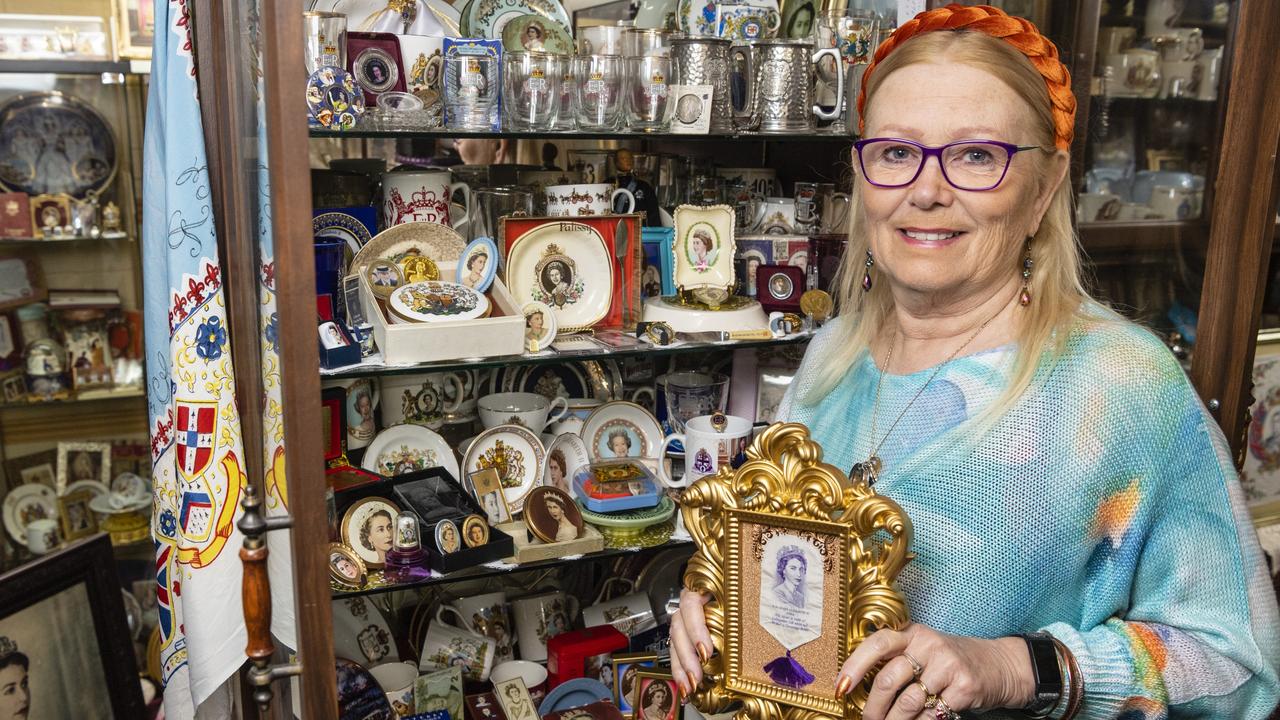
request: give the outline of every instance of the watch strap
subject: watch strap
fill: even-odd
[[[1060,702],[1063,692],[1063,674],[1053,637],[1047,633],[1039,632],[1020,635],[1026,643],[1030,657],[1035,685],[1033,702],[1024,709],[1030,716],[1038,718],[1047,717]]]

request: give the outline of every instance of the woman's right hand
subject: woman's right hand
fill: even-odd
[[[670,659],[673,677],[680,688],[682,702],[687,701],[702,679],[702,663],[711,657],[713,650],[711,639],[706,625],[703,607],[711,597],[685,588],[681,593],[679,610],[672,615],[670,627]]]

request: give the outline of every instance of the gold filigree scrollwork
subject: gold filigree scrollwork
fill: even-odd
[[[840,599],[840,647],[848,653],[878,628],[901,627],[909,621],[905,599],[895,586],[896,576],[912,558],[909,548],[912,534],[911,521],[894,501],[876,494],[865,482],[851,482],[838,468],[822,461],[822,451],[802,424],[774,424],[757,435],[747,453],[747,461],[736,471],[724,466],[717,474],[697,480],[684,493],[680,504],[683,520],[697,547],[685,573],[685,587],[710,596],[704,610],[709,632],[718,652],[703,666],[704,678],[691,699],[703,713],[720,713],[740,704],[735,720],[828,720],[839,716],[849,720],[859,718],[874,675],[869,675],[842,703],[784,688],[773,688],[727,677],[734,660],[727,651],[741,643],[726,644],[726,629],[747,619],[726,617],[727,608],[741,608],[742,578],[726,577],[726,557],[731,553],[730,517],[750,519],[746,512],[768,514],[782,527],[810,521],[833,523],[843,538],[846,585]],[[758,693],[741,689],[760,686]],[[813,708],[839,709],[829,713]],[[834,683],[834,677],[819,681]]]

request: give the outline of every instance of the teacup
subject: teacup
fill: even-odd
[[[540,706],[547,693],[548,672],[544,666],[527,660],[509,660],[494,667],[490,677],[491,681],[496,685],[518,677],[522,679],[530,695],[535,707]]]
[[[693,418],[686,422],[684,432],[668,435],[663,442],[664,447],[676,439],[682,443],[685,453],[685,477],[682,485],[686,485],[702,477],[715,474],[721,466],[729,464],[733,459],[745,451],[750,441],[752,426],[751,421],[744,417],[725,415],[726,425],[718,431],[712,424],[712,416],[701,416]]]
[[[627,206],[623,213],[632,213],[636,206],[635,196],[626,188],[616,188],[610,183],[587,184],[555,185],[546,187],[545,192],[547,212],[548,216],[569,216],[613,214],[615,206],[615,200],[620,196],[627,199]]]
[[[567,412],[567,402],[562,396],[550,401],[544,396],[536,393],[518,392],[505,392],[488,395],[478,400],[478,409],[482,423],[486,429],[506,424],[515,424],[526,428],[535,434],[541,434],[548,423],[560,420]],[[558,406],[558,411],[552,412]]]
[[[483,682],[487,680],[496,654],[496,642],[491,638],[450,625],[438,619],[428,627],[423,643],[418,670],[423,672],[442,669],[454,665],[461,666],[464,677],[469,680]]]
[[[25,528],[28,550],[34,555],[43,555],[57,548],[59,544],[59,537],[57,523],[51,519],[43,518],[30,521]]]
[[[410,662],[390,662],[371,667],[368,672],[378,683],[398,717],[405,718],[413,714],[415,706],[414,695],[414,684],[418,674],[417,668]]]
[[[629,638],[657,626],[656,619],[647,593],[635,592],[635,583],[629,580],[620,578],[613,578],[616,583],[607,582],[593,604],[583,610],[583,620],[585,628],[609,624]],[[629,594],[619,597],[606,600],[606,592],[612,584],[620,584],[629,588]]]
[[[466,396],[466,392],[458,373],[429,373],[420,375],[395,376],[383,379],[383,391],[385,402],[380,403],[384,427],[405,423],[418,424],[434,429],[440,428],[445,422],[447,416],[458,412]]]
[[[513,602],[518,636],[520,655],[523,659],[538,662],[546,660],[548,639],[571,629],[579,611],[579,604],[576,598],[557,591],[518,599]]]
[[[476,596],[460,598],[453,604],[441,605],[437,612],[436,618],[443,623],[446,614],[451,613],[461,620],[463,629],[489,637],[496,642],[496,662],[511,660],[514,656],[515,639],[511,617],[511,609],[505,593],[500,591]]]

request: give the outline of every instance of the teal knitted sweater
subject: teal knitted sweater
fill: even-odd
[[[946,365],[909,409],[879,450],[885,466],[875,489],[896,501],[913,520],[915,557],[898,578],[913,620],[947,633],[992,638],[1044,629],[1074,652],[1087,688],[1080,718],[1139,720],[1169,717],[1266,718],[1279,698],[1280,626],[1276,601],[1225,440],[1175,359],[1154,335],[1108,313],[1075,329],[1059,362],[1039,370],[1030,388],[982,434],[974,418],[1004,390],[1014,354],[1012,345],[959,358]],[[869,455],[873,402],[881,371],[865,354],[831,391],[814,401],[805,394],[822,372],[834,336],[830,325],[816,336],[780,409],[779,418],[806,424],[823,448],[825,460],[845,470]],[[911,374],[883,376],[876,441],[927,381],[933,368]]]

